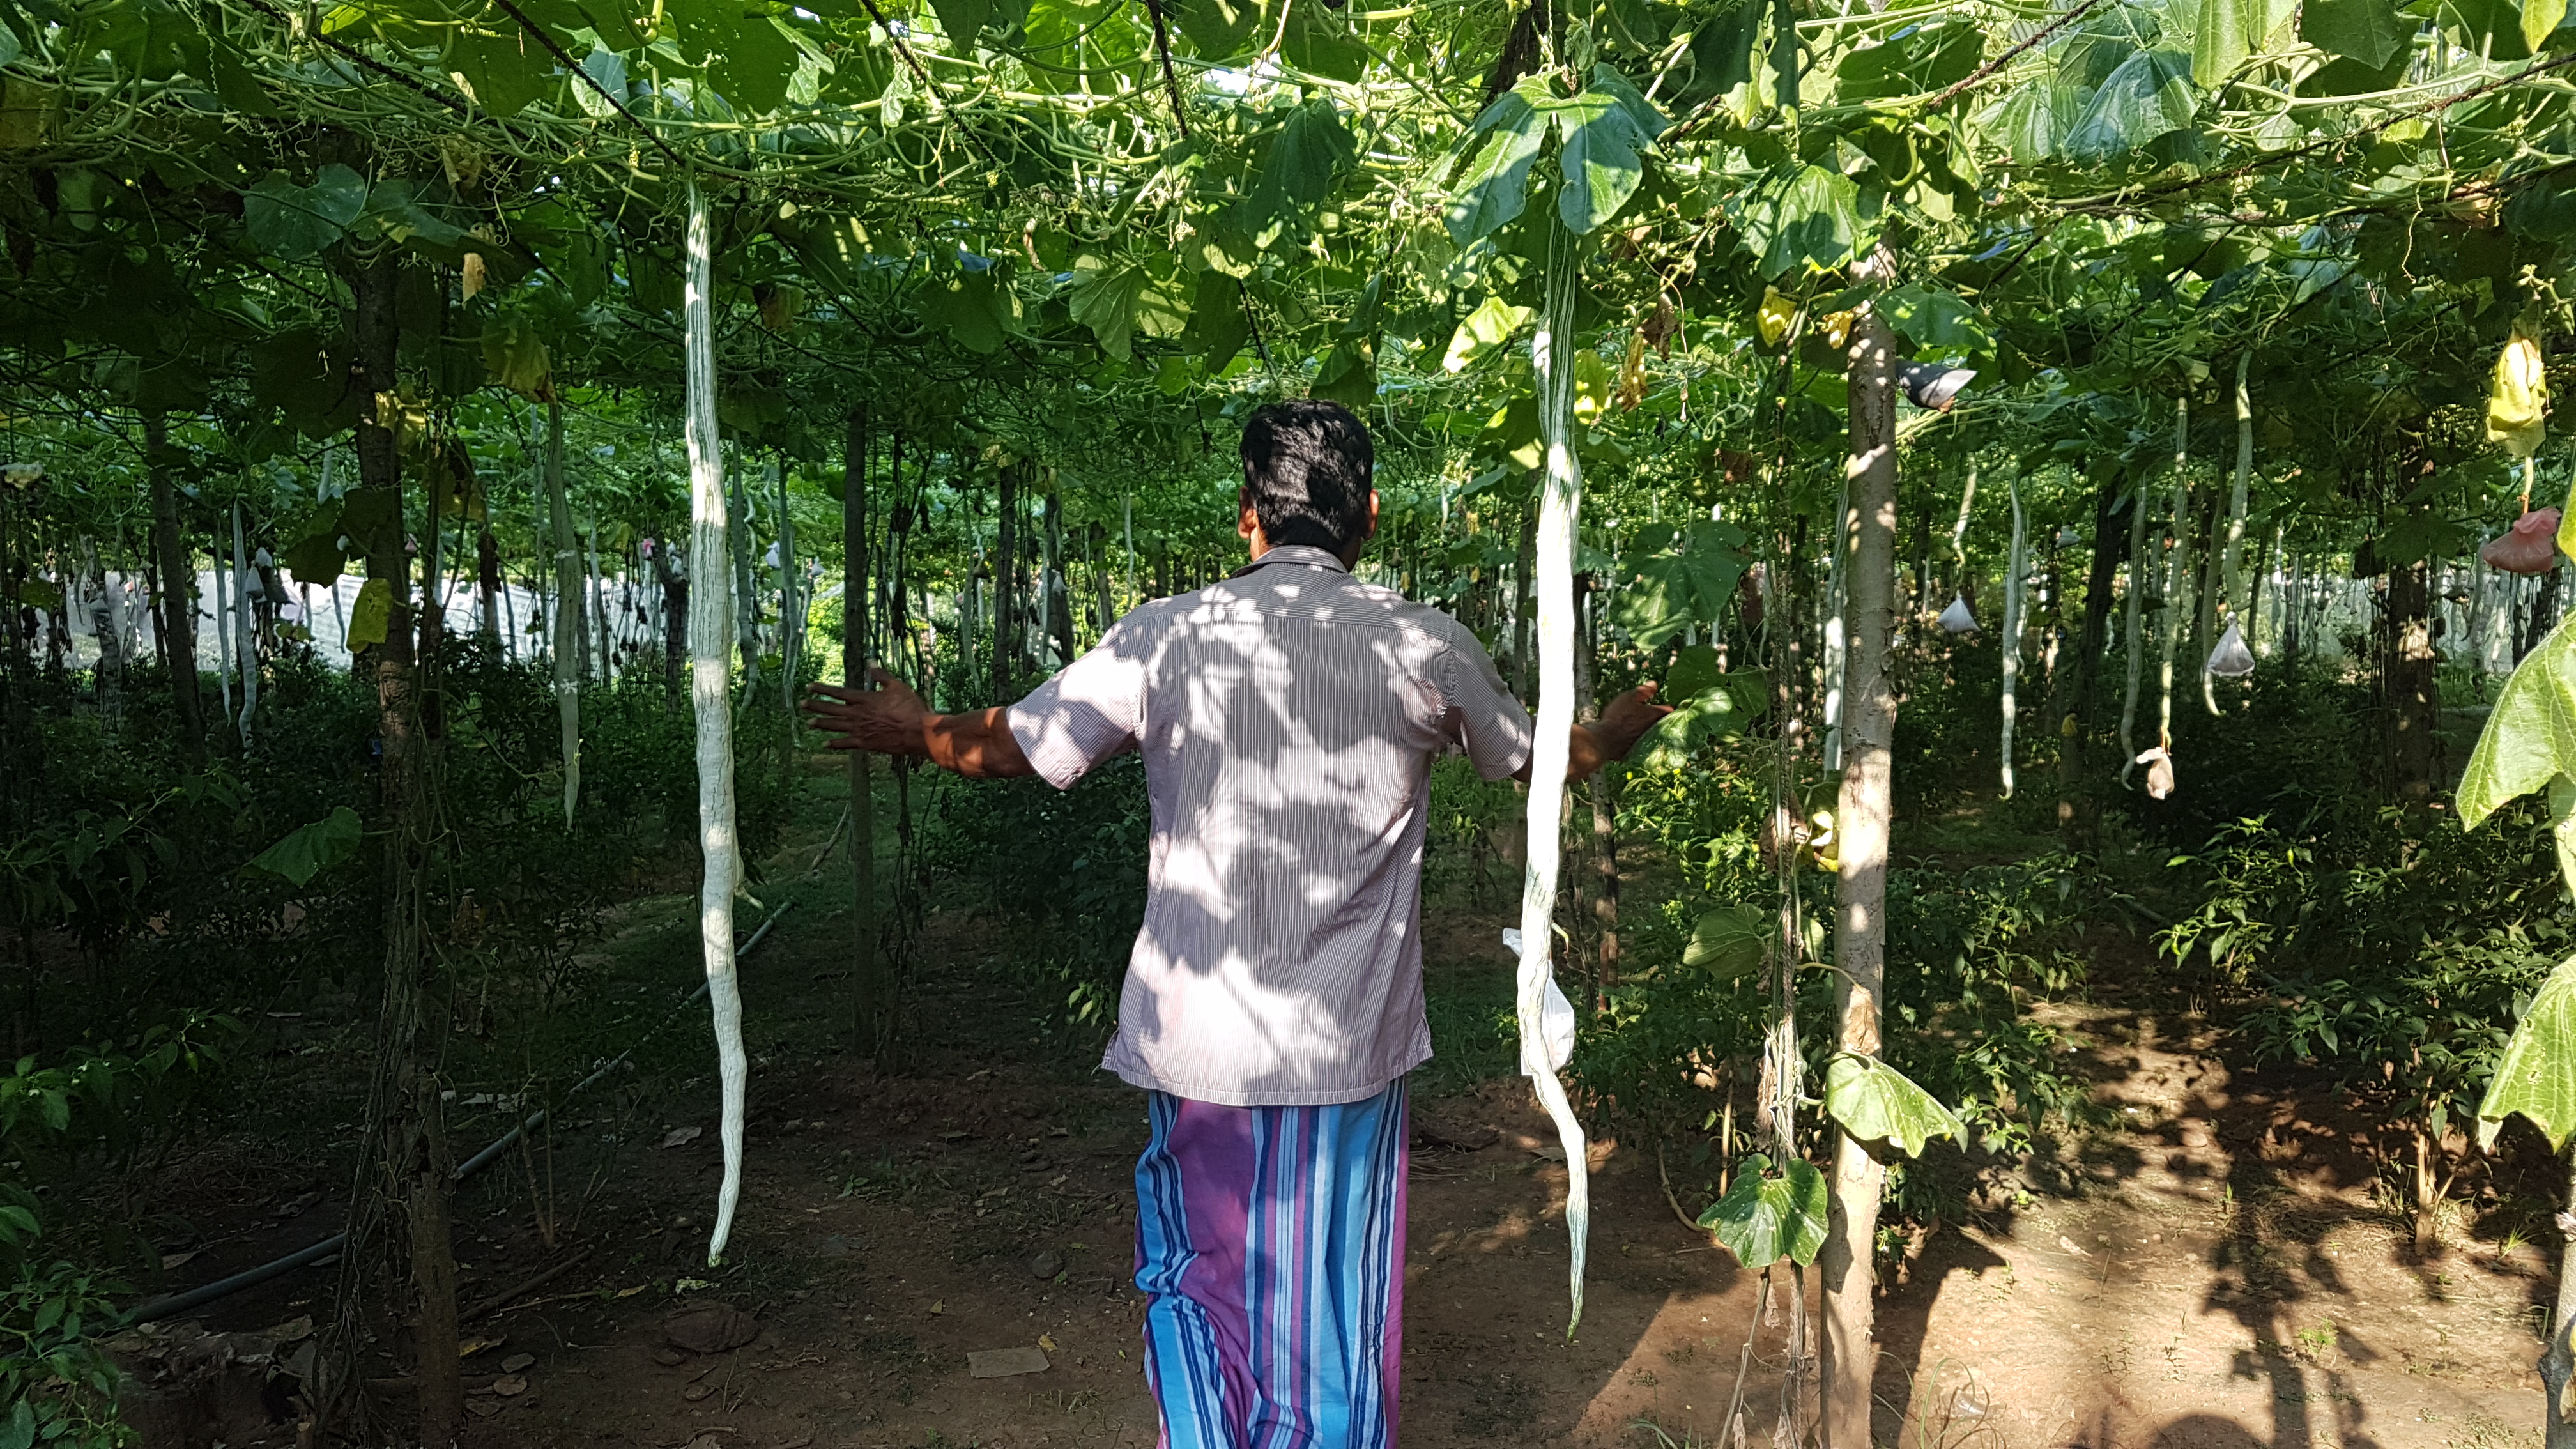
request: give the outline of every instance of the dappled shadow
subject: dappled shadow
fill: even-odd
[[[1529,723],[1469,634],[1446,616],[1348,576],[1323,550],[1288,547],[1226,582],[1144,606],[1120,621],[1097,649],[1013,708],[1013,725],[1039,772],[1062,787],[1102,760],[1131,749],[1143,756],[1151,808],[1147,909],[1124,983],[1108,1064],[1128,1079],[1211,1100],[1323,1100],[1396,1077],[1425,1059],[1418,882],[1427,831],[1429,764],[1443,749],[1462,748],[1489,779],[1511,773],[1527,757]]]

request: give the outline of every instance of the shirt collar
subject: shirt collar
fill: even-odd
[[[1286,545],[1271,547],[1259,560],[1248,563],[1228,577],[1240,577],[1257,569],[1274,564],[1295,564],[1342,573],[1348,572],[1341,560],[1329,550],[1313,545]]]

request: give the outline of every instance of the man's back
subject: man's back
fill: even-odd
[[[1443,614],[1352,578],[1325,549],[1284,546],[1222,583],[1133,611],[1089,654],[1009,712],[1012,731],[1038,772],[1060,786],[1130,746],[1144,757],[1153,815],[1148,904],[1105,1064],[1128,1081],[1198,1100],[1239,1105],[1296,1105],[1361,1100],[1429,1057],[1420,993],[1419,892],[1430,759],[1444,747],[1462,747],[1488,779],[1512,774],[1528,757],[1530,722],[1471,635]]]

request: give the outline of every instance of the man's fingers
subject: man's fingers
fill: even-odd
[[[871,664],[867,670],[870,680],[880,688],[902,685],[902,681],[881,665]]]

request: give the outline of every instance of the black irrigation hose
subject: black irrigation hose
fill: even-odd
[[[193,1289],[142,1304],[123,1317],[123,1327],[166,1319],[216,1301],[339,1253],[347,1245],[349,1233],[344,1231],[272,1261]],[[540,1109],[454,1169],[450,1179],[459,1183],[474,1175],[547,1120],[550,1113]],[[695,991],[619,1056],[601,1065],[564,1094],[569,1097],[593,1085],[628,1061],[640,1047],[708,993],[708,985],[702,981]],[[736,951],[737,959],[749,955],[795,902],[784,901]]]

